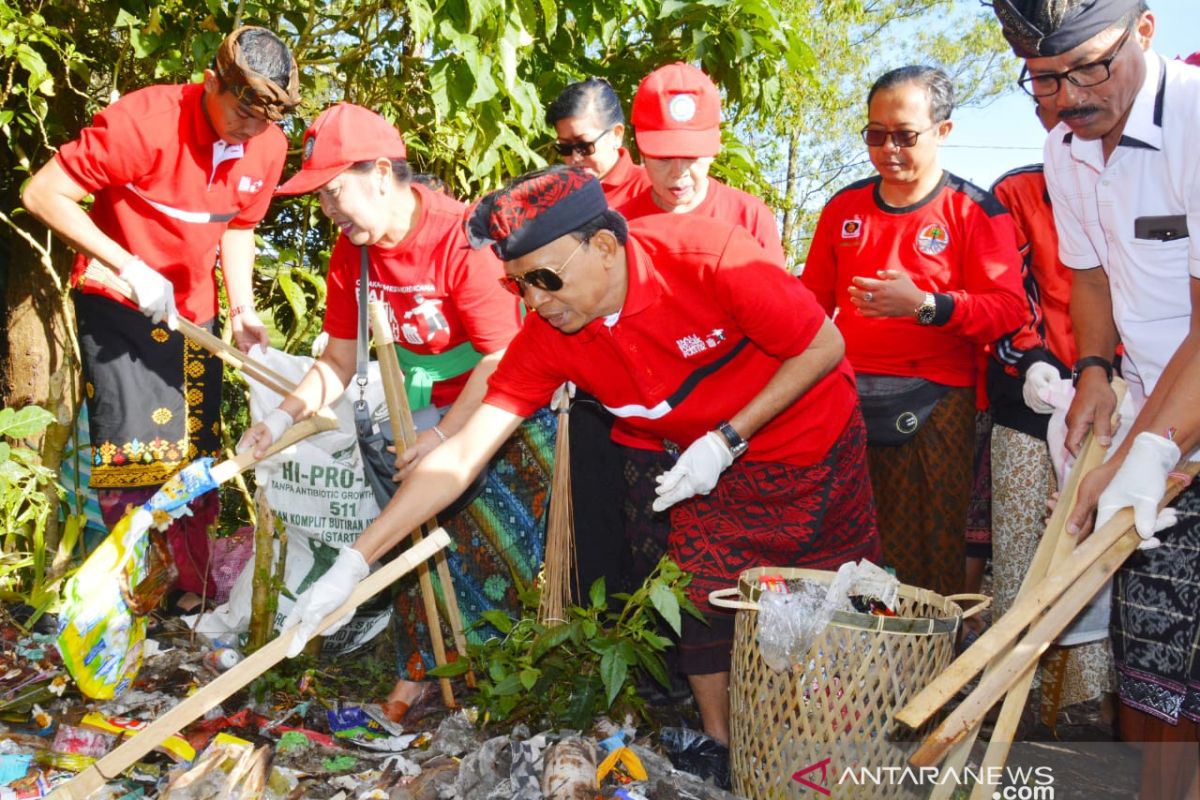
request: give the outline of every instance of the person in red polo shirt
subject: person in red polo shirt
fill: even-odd
[[[284,163],[288,141],[275,123],[299,104],[297,67],[286,45],[269,30],[244,26],[226,37],[201,84],[152,86],[129,94],[108,107],[31,178],[22,196],[26,208],[77,251],[72,277],[94,456],[90,484],[97,488],[106,524],[113,526],[129,505],[140,504],[189,460],[220,454],[221,361],[174,332],[176,313],[212,331],[219,308],[213,270],[219,253],[235,341],[242,350],[267,342],[267,332],[255,313],[251,282],[255,254],[254,227],[265,215]],[[217,493],[209,493],[191,505],[192,515],[175,522],[167,533],[182,589],[202,593],[208,572],[207,526],[217,519]],[[83,275],[92,261],[119,274],[132,288],[136,303],[130,303]],[[95,198],[88,212],[81,204],[89,194]]]
[[[650,218],[629,223],[608,207],[598,181],[580,170],[556,167],[522,177],[481,200],[469,216],[468,233],[478,246],[489,243],[506,263],[505,287],[522,296],[532,312],[492,376],[483,403],[454,436],[418,464],[380,517],[360,536],[354,547],[368,563],[378,558],[415,526],[454,498],[518,426],[568,380],[597,397],[617,418],[613,438],[632,447],[666,449],[681,453],[672,468],[658,478],[656,508],[671,512],[670,554],[695,577],[688,591],[711,625],[684,621],[681,654],[709,736],[728,741],[728,682],[733,618],[708,607],[708,591],[733,585],[744,568],[765,565],[830,567],[878,553],[878,541],[866,464],[864,430],[839,333],[800,283],[781,269],[742,227],[704,218]],[[355,581],[336,574],[318,581],[299,601],[292,622],[300,626],[291,647],[297,652],[320,620],[348,597]]]
[[[785,264],[785,257],[775,217],[766,204],[752,195],[724,184],[708,175],[712,162],[720,151],[720,96],[716,86],[702,71],[690,65],[677,62],[654,71],[641,82],[633,103],[632,118],[636,140],[651,186],[626,202],[613,207],[629,220],[657,214],[691,214],[719,219],[745,227],[782,268]]]
[[[845,187],[830,200],[820,216],[802,279],[845,336],[847,355],[856,372],[870,439],[869,456],[884,554],[902,581],[946,595],[962,591],[965,574],[964,534],[972,488],[978,349],[1020,324],[1024,312],[1020,283],[1020,264],[1011,219],[992,195],[940,169],[937,152],[952,126],[953,87],[944,72],[930,67],[904,67],[881,76],[868,95],[869,122],[862,132],[877,175]]]
[[[383,302],[390,312],[393,335],[418,433],[416,445],[402,453],[401,476],[460,429],[482,401],[489,377],[521,324],[519,301],[498,285],[503,269],[493,253],[472,249],[463,230],[464,204],[412,181],[405,143],[396,128],[378,113],[344,102],[325,109],[304,134],[302,169],[277,191],[284,195],[316,192],[323,212],[340,230],[330,261],[324,331],[330,335],[325,350],[295,391],[242,436],[242,445],[263,450],[294,422],[339,397],[355,372],[360,278],[366,265],[369,298]],[[495,458],[481,490],[467,508],[440,521],[458,543],[447,559],[470,639],[477,643],[499,632],[484,622],[483,613],[498,609],[511,614],[520,612],[519,587],[533,584],[542,562],[547,491],[553,466],[554,416],[546,409],[536,409]],[[392,715],[398,717],[427,695],[433,684],[418,684],[434,661],[428,651],[425,612],[416,579],[403,582],[396,598],[395,633],[400,679],[390,698]],[[345,550],[341,564],[356,555]]]

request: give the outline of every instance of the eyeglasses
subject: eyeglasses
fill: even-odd
[[[557,269],[544,268],[537,268],[530,270],[519,276],[507,275],[499,279],[501,286],[513,295],[523,298],[526,287],[532,287],[549,292],[556,292],[562,289],[564,284],[561,274],[587,240],[582,240]]]
[[[1132,27],[1126,30],[1108,56],[1102,59],[1075,67],[1064,72],[1030,75],[1027,66],[1023,66],[1021,76],[1018,80],[1020,87],[1032,97],[1048,97],[1056,94],[1061,89],[1061,82],[1064,78],[1077,87],[1087,88],[1106,82],[1111,76],[1111,64],[1119,54],[1132,31]]]
[[[569,156],[573,153],[580,157],[585,157],[593,155],[595,151],[595,145],[605,136],[612,131],[615,126],[611,126],[599,134],[595,139],[589,142],[567,142],[555,141],[554,148],[559,155],[563,157]]]
[[[888,130],[876,128],[864,127],[861,132],[862,139],[869,147],[879,147],[885,145],[889,137],[895,147],[902,148],[909,148],[914,146],[921,135],[937,127],[938,122],[922,131],[903,130]]]

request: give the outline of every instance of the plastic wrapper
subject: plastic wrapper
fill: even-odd
[[[842,565],[828,585],[812,581],[800,581],[789,587],[789,592],[763,591],[758,600],[757,638],[761,654],[766,664],[776,671],[785,671],[800,663],[826,627],[836,610],[855,611],[850,595],[872,598],[893,610],[898,600],[899,584],[896,578],[871,562],[864,560],[858,563],[848,562]]]
[[[145,617],[135,611],[147,611],[145,592],[162,593],[162,582],[154,579],[143,585],[152,575],[150,528],[163,530],[175,519],[188,513],[187,502],[217,486],[210,473],[211,459],[203,458],[190,464],[169,481],[141,507],[126,515],[67,583],[56,642],[66,668],[83,694],[92,699],[109,699],[129,688],[142,663],[146,624]]]

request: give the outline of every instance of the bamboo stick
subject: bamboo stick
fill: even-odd
[[[370,325],[380,369],[385,398],[396,441],[396,468],[400,466],[400,458],[404,450],[415,442],[415,430],[404,387],[404,377],[395,353],[390,319],[386,305],[372,300],[369,304]],[[418,581],[426,617],[435,663],[439,667],[448,663],[433,584],[426,562],[417,566]],[[450,679],[443,677],[438,679],[444,704],[449,708],[457,707]],[[453,586],[447,583],[439,571],[439,578],[443,580],[444,594],[453,594]],[[423,535],[419,529],[412,532],[413,542],[420,542]]]

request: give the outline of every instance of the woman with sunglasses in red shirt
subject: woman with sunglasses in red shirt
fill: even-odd
[[[316,192],[323,212],[340,230],[330,261],[325,326],[329,345],[293,393],[242,436],[242,445],[261,451],[294,422],[338,398],[355,372],[359,308],[357,293],[365,251],[369,298],[387,305],[410,404],[419,430],[415,446],[399,455],[396,479],[402,482],[422,459],[455,433],[482,401],[487,381],[521,324],[519,301],[497,283],[504,271],[493,253],[471,250],[462,227],[464,205],[413,181],[403,140],[393,125],[370,109],[340,103],[322,113],[304,135],[302,169],[277,191],[283,195]],[[470,637],[488,637],[490,628],[471,625],[490,609],[519,612],[518,588],[531,584],[541,564],[555,422],[547,409],[539,409],[505,442],[485,476],[485,488],[467,507],[441,522],[458,544],[447,558]],[[414,580],[397,595],[395,618],[401,680],[389,699],[400,712],[427,695],[419,681],[432,661],[425,652],[425,618]],[[368,568],[356,551],[346,547],[330,571],[362,578]]]

